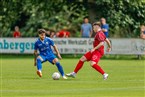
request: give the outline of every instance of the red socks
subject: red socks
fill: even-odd
[[[76,73],[81,69],[84,63],[83,61],[79,60],[79,61],[74,71]]]
[[[95,64],[92,66],[92,67],[103,75],[105,72],[104,71],[99,65]]]
[[[92,66],[92,67],[103,75],[105,72],[104,71],[99,65],[95,64]],[[81,69],[84,63],[83,61],[79,60],[79,61],[74,71],[76,73]]]

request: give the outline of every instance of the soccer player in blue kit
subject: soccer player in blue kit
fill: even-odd
[[[34,66],[37,66],[37,75],[40,77],[42,77],[42,63],[48,61],[51,63],[56,65],[58,69],[58,70],[62,76],[64,78],[62,79],[67,79],[67,78],[64,73],[63,68],[53,52],[51,48],[52,47],[53,47],[59,59],[63,59],[62,58],[58,50],[56,45],[55,45],[53,40],[45,36],[46,31],[43,29],[39,29],[38,31],[39,37],[36,41],[34,45],[34,57],[35,55],[34,62]],[[38,54],[37,50],[38,51],[39,49],[39,56]]]

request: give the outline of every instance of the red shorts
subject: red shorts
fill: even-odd
[[[100,59],[102,56],[99,51],[95,50],[95,51],[91,53],[91,51],[88,52],[83,55],[86,57],[87,61],[93,61],[97,63],[98,63]]]

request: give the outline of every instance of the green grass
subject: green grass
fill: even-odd
[[[20,58],[17,57],[13,58],[1,58],[0,69],[0,88],[0,97],[144,97],[145,90],[144,89],[145,85],[144,84],[144,67],[145,65],[144,60],[112,60],[114,59],[106,60],[104,59],[100,61],[100,65],[108,74],[109,72],[109,79],[105,81],[102,79],[102,75],[97,72],[92,68],[90,66],[88,62],[85,63],[84,66],[75,79],[74,78],[70,78],[67,80],[63,80],[62,78],[59,80],[52,80],[51,76],[53,72],[57,71],[57,70],[56,66],[54,66],[47,62],[43,64],[43,76],[44,77],[40,78],[36,75],[36,67],[33,66],[33,58]],[[74,68],[76,63],[77,63],[78,59],[64,59],[60,61],[63,66],[66,73],[67,73],[71,72]]]

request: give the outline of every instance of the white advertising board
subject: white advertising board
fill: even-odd
[[[61,54],[83,54],[91,49],[92,49],[93,38],[53,38],[53,39],[59,50]],[[0,38],[0,53],[18,53],[22,54],[26,53],[32,54],[34,49],[34,44],[37,38]],[[112,51],[109,53],[106,52],[106,49],[105,52],[107,54],[145,54],[145,40],[139,39],[110,39],[112,46]],[[107,47],[105,43],[105,50],[106,48]]]

